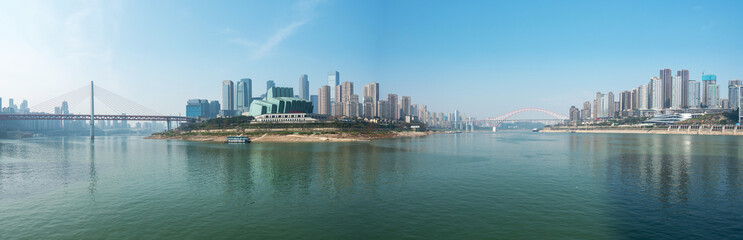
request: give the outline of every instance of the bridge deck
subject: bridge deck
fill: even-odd
[[[91,115],[71,114],[0,114],[0,120],[90,120]],[[158,116],[136,115],[95,115],[95,120],[116,120],[139,121],[188,121],[189,117],[175,116]]]

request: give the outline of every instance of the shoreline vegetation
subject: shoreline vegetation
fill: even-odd
[[[435,132],[426,129],[424,124],[415,122],[411,123],[400,122],[376,123],[359,120],[341,120],[322,122],[288,123],[265,123],[253,122],[251,117],[240,117],[211,119],[200,123],[191,123],[170,131],[153,134],[145,139],[170,139],[190,141],[224,142],[227,136],[242,136],[249,137],[251,142],[346,142],[369,141],[379,139],[385,139],[401,137],[416,137],[429,135]],[[414,132],[411,126],[418,126],[418,130]]]
[[[741,126],[733,125],[664,125],[659,126],[610,126],[592,127],[584,126],[572,127],[568,126],[546,127],[539,132],[554,133],[566,132],[571,133],[614,133],[637,134],[675,134],[698,135],[722,135],[743,136],[743,129]]]

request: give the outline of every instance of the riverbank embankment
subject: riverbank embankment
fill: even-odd
[[[677,134],[700,135],[739,135],[743,136],[743,129],[736,125],[669,125],[665,126],[583,126],[572,127],[570,126],[547,127],[539,132],[553,132],[587,133],[618,133],[641,134]]]
[[[411,131],[394,131],[365,133],[361,132],[271,132],[259,132],[253,131],[247,132],[236,130],[230,131],[225,129],[221,129],[217,131],[198,131],[188,132],[153,134],[146,139],[170,139],[190,141],[221,142],[225,141],[226,136],[245,136],[250,137],[251,142],[348,142],[369,141],[379,139],[385,139],[401,137],[415,137],[426,136],[434,133],[430,131],[423,131],[419,132]]]

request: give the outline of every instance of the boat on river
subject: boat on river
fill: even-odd
[[[229,136],[226,138],[226,142],[229,143],[249,143],[250,141],[251,140],[247,137],[241,136]]]

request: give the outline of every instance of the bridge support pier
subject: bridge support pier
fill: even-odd
[[[94,109],[94,84],[92,80],[91,82],[91,107],[90,126],[90,138],[93,139],[94,137],[95,124]]]
[[[171,122],[170,118],[167,118],[167,131],[170,131],[171,129]]]

